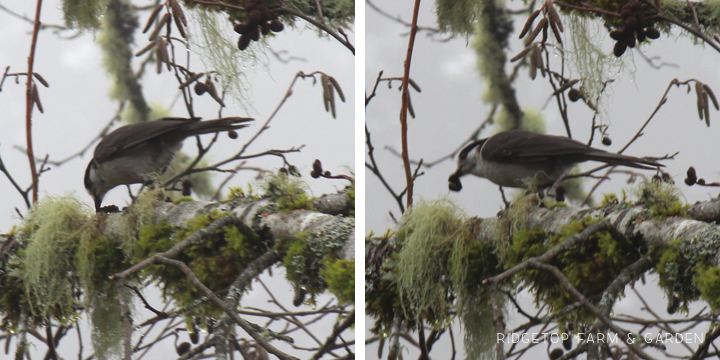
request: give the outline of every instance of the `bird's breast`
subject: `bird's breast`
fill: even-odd
[[[483,161],[474,169],[473,174],[487,179],[498,185],[505,187],[518,187],[525,188],[531,185],[541,189],[551,186],[558,179],[566,173],[572,166],[562,166],[558,164],[551,164],[541,161],[537,162],[515,163],[505,163],[490,161]]]

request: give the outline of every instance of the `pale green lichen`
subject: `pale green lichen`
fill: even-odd
[[[314,301],[314,296],[323,292],[328,288],[328,284],[321,272],[327,271],[327,266],[340,260],[337,254],[344,246],[348,236],[354,229],[354,220],[347,218],[336,218],[330,223],[326,224],[317,232],[313,234],[307,233],[296,234],[295,238],[282,245],[286,249],[283,263],[286,269],[286,276],[294,285],[297,292],[301,289],[311,295],[310,301]],[[342,290],[336,296],[348,299],[347,288],[338,284],[337,289]],[[336,276],[341,269],[336,269],[332,274]],[[342,280],[336,278],[338,282]],[[347,284],[347,279],[343,280]]]
[[[483,1],[477,0],[438,0],[436,3],[436,12],[438,24],[441,31],[465,35],[471,35],[474,31],[474,25],[481,13],[483,6]]]
[[[94,30],[99,28],[101,24],[101,18],[109,0],[63,0],[63,9],[66,25],[72,28],[76,28],[84,30]]]
[[[413,315],[418,317],[428,311],[434,315],[435,319],[429,319],[435,326],[440,326],[448,320],[447,310],[450,305],[447,298],[448,283],[442,279],[448,267],[447,260],[451,245],[459,241],[464,233],[460,231],[464,216],[463,212],[447,198],[434,201],[421,201],[415,204],[405,212],[399,222],[397,230],[397,237],[403,242],[402,249],[398,254],[397,270],[394,275],[398,290],[401,297],[401,305],[406,317]]]
[[[50,196],[35,204],[24,220],[24,226],[23,231],[27,239],[27,244],[21,275],[32,312],[37,316],[44,317],[50,312],[63,323],[67,323],[73,315],[74,291],[77,285],[67,274],[73,272],[75,268],[75,250],[80,242],[84,227],[88,221],[91,210],[87,205],[70,196],[54,197]]]

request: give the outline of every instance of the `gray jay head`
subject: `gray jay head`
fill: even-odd
[[[539,190],[555,186],[569,170],[577,164],[586,161],[598,161],[613,165],[620,165],[642,169],[653,170],[663,166],[653,160],[623,155],[593,148],[583,143],[566,137],[538,134],[521,130],[507,130],[487,138],[475,141],[463,148],[459,154],[457,170],[449,177],[449,190],[459,191],[463,188],[459,177],[470,174],[485,178],[502,187],[524,187],[533,186]]]
[[[104,197],[107,192],[117,186],[148,182],[154,177],[165,171],[180,148],[184,139],[190,136],[227,131],[243,128],[251,118],[230,117],[221,119],[202,121],[196,119],[166,118],[124,126],[117,129],[110,133],[102,139],[95,149],[93,158],[88,165],[85,173],[84,182],[85,187],[94,200],[96,210],[100,209]]]

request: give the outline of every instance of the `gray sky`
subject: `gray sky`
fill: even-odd
[[[210,161],[219,161],[235,153],[259,128],[279,104],[297,72],[309,73],[320,70],[336,78],[346,96],[346,103],[337,102],[337,120],[324,111],[320,84],[313,86],[310,79],[296,82],[292,95],[277,114],[270,127],[247,151],[253,153],[273,149],[285,149],[306,145],[302,152],[287,155],[288,161],[297,166],[315,196],[333,192],[346,186],[346,180],[311,179],[312,161],[320,158],[325,169],[335,174],[347,174],[355,169],[354,147],[355,105],[354,71],[355,59],[352,53],[336,41],[326,37],[318,38],[316,30],[307,28],[299,21],[300,29],[292,30],[287,27],[280,35],[266,43],[276,51],[287,51],[287,55],[305,59],[284,64],[268,53],[267,68],[247,65],[248,97],[253,109],[247,113],[233,101],[226,101],[228,107],[223,112],[223,116],[250,116],[256,119],[255,124],[238,132],[240,138],[231,141],[224,134],[209,154]],[[111,83],[101,65],[101,51],[92,32],[71,40],[59,38],[50,31],[42,31],[39,38],[34,69],[50,83],[50,88],[40,87],[40,96],[46,114],[33,113],[33,131],[36,157],[50,154],[50,159],[61,159],[77,152],[91,141],[115,114],[117,104],[107,97]],[[21,77],[21,85],[14,84],[14,79],[6,80],[0,98],[0,124],[0,154],[6,166],[17,181],[24,187],[31,183],[27,157],[12,146],[25,147],[25,79]],[[11,72],[27,72],[27,58],[30,46],[32,25],[0,10],[0,67],[11,66]],[[40,181],[41,196],[71,194],[92,207],[92,200],[83,187],[84,170],[92,156],[91,151],[83,158],[73,160],[44,174]],[[143,80],[143,88],[146,99],[151,104],[169,107],[178,93],[178,82],[166,71],[158,76],[150,65],[149,73]],[[14,208],[26,213],[25,204],[3,174],[0,179],[0,231],[6,232],[14,225],[20,223]],[[41,20],[44,24],[62,24],[61,1],[44,1]],[[272,288],[285,299],[284,305],[292,310],[292,290],[284,279],[284,269],[276,269]],[[218,109],[216,104],[208,95],[195,98],[196,114],[206,119],[216,118]],[[0,0],[0,4],[17,13],[33,19],[36,2]],[[259,285],[255,285],[255,290],[243,298],[243,306],[267,307],[268,297]],[[127,191],[121,186],[109,193],[104,202],[124,207],[129,201]],[[248,166],[258,166],[275,171],[283,164],[277,157],[264,157],[248,162]],[[169,341],[145,358],[163,359],[175,351]],[[255,172],[242,172],[228,186],[247,186],[247,182],[254,182]],[[172,108],[172,116],[188,116],[181,101]],[[314,325],[317,334],[323,334],[333,323],[323,321]],[[136,34],[136,45],[138,50],[147,44],[147,35]],[[188,141],[183,150],[193,155],[196,149],[194,141]],[[333,297],[321,294],[317,303],[323,305]],[[307,336],[296,334],[299,345],[310,341]],[[351,43],[355,42],[354,29],[345,29]],[[203,67],[197,55],[193,64],[196,72]],[[218,185],[226,176],[216,175],[213,181]],[[90,331],[85,331],[86,357]],[[232,42],[236,42],[239,34],[228,33]],[[63,346],[75,346],[75,340],[68,339]],[[139,5],[151,4],[151,1],[135,1]],[[266,46],[254,42],[251,46]],[[148,297],[157,299],[157,294]]]
[[[411,92],[416,119],[408,118],[410,159],[430,162],[448,154],[461,145],[486,117],[490,108],[481,101],[485,87],[476,69],[477,58],[474,49],[467,44],[473,39],[458,38],[445,42],[438,41],[421,31],[416,39],[410,75],[421,88],[423,93]],[[616,152],[628,142],[654,110],[671,79],[698,78],[720,94],[720,69],[717,65],[718,54],[710,48],[693,44],[688,36],[663,37],[639,48],[649,57],[660,56],[662,61],[677,64],[679,68],[667,67],[657,70],[650,68],[637,51],[624,57],[626,69],[612,76],[617,80],[611,86],[607,114],[602,121],[609,126],[613,145],[605,148],[597,139],[593,146]],[[624,153],[637,156],[659,156],[681,152],[674,160],[664,162],[688,203],[709,199],[718,193],[717,188],[686,186],[683,182],[687,168],[692,166],[709,181],[720,181],[717,157],[720,147],[720,113],[712,109],[710,129],[698,118],[694,91],[687,95],[685,87],[671,89],[667,102],[645,130],[645,134]],[[447,178],[457,168],[454,159],[422,170],[426,173],[415,182],[415,201],[448,197],[465,210],[468,216],[493,217],[504,207],[497,186],[486,180],[471,176],[462,177],[463,189],[459,193],[449,192]],[[400,151],[400,94],[396,82],[390,91],[384,82],[366,109],[366,122],[372,137],[376,157],[383,174],[398,193],[405,187],[405,180],[401,159],[384,149],[388,146]],[[401,77],[408,44],[408,28],[366,6],[366,30],[365,89],[369,93],[380,70],[384,70],[383,77]],[[525,67],[516,83],[517,97],[522,107],[542,111],[548,134],[565,135],[565,130],[554,100],[542,109],[552,91],[546,79],[531,81]],[[366,235],[371,231],[380,234],[395,226],[387,211],[399,219],[400,213],[397,204],[374,175],[366,173]],[[569,103],[569,115],[574,138],[588,141],[592,114],[582,103]],[[373,2],[384,11],[409,23],[412,18],[413,0]],[[634,186],[626,184],[627,176],[617,174],[601,185],[594,198],[600,200],[602,193],[619,193]],[[436,27],[434,2],[422,1],[418,26]],[[664,314],[666,303],[662,292],[653,286],[641,289],[648,298],[658,300],[653,305]],[[638,310],[638,299],[630,296],[616,305],[615,311],[627,313]],[[515,21],[516,32],[511,37],[510,58],[524,48],[517,36],[517,28],[522,26],[526,17]],[[449,342],[445,341],[436,345],[430,355],[434,358],[441,358],[450,351]],[[605,29],[600,26],[599,33],[605,35],[600,46],[610,54],[613,46]],[[377,358],[374,344],[366,348],[368,359]],[[520,296],[522,306],[531,306],[530,296]],[[455,337],[462,348],[462,335],[456,325]],[[588,163],[581,166],[585,171],[598,163]],[[569,40],[567,19],[563,18],[566,24],[565,43]],[[486,137],[494,132],[491,126],[481,136]],[[511,319],[508,324],[510,329],[520,319]],[[595,181],[586,180],[585,186],[588,190]],[[373,325],[368,317],[365,329]],[[649,276],[650,284],[657,280]]]

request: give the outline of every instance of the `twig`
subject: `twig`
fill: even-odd
[[[219,297],[203,284],[202,284],[189,267],[183,262],[155,255],[156,261],[163,264],[175,266],[183,272],[188,280],[217,306],[221,309],[231,318],[259,344],[269,352],[273,354],[282,360],[296,360],[296,358],[279,350],[272,345],[235,312],[226,305]]]
[[[400,114],[402,151],[402,156],[406,179],[407,191],[406,203],[408,208],[413,205],[413,187],[414,183],[411,172],[410,165],[408,147],[408,131],[407,120],[409,100],[409,88],[408,90],[410,69],[415,39],[418,30],[417,23],[419,14],[420,0],[415,0],[413,12],[412,23],[408,45],[406,58],[404,64],[404,69],[402,95],[402,102]]]
[[[321,348],[313,355],[312,359],[317,360],[330,351],[335,342],[335,339],[345,330],[354,324],[355,316],[355,312],[354,310],[340,323],[335,325],[331,334]]]
[[[27,155],[30,166],[32,182],[32,204],[38,202],[38,174],[35,163],[34,151],[32,137],[32,111],[34,106],[34,102],[32,94],[33,78],[33,70],[35,54],[40,27],[40,18],[42,7],[42,0],[37,0],[33,32],[31,44],[30,54],[28,58],[28,66],[26,88],[26,135]]]

